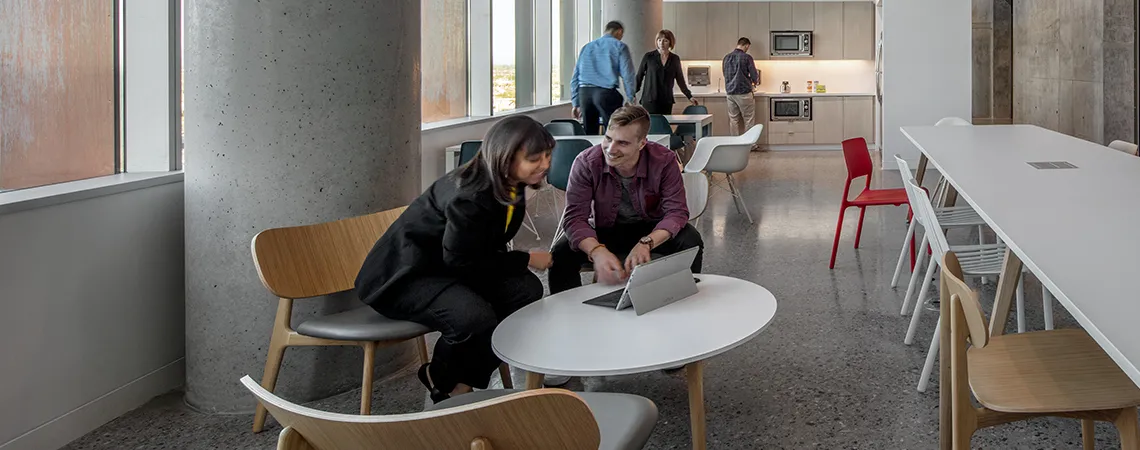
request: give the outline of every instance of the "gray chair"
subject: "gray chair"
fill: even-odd
[[[481,141],[476,140],[461,142],[460,151],[459,165],[462,165],[473,159],[478,152],[481,146]]]
[[[635,395],[590,392],[576,393],[558,389],[546,389],[525,391],[499,390],[480,391],[455,397],[435,405],[427,411],[400,415],[358,416],[320,411],[291,403],[275,396],[245,375],[240,381],[283,427],[276,446],[280,450],[371,449],[378,450],[493,449],[517,449],[528,448],[582,450],[641,450],[651,435],[658,417],[657,407],[649,400]]]
[[[573,136],[577,135],[574,124],[576,124],[580,127],[581,125],[576,122],[570,123],[572,122],[559,121],[561,122],[551,122],[544,125],[544,128],[553,136]]]
[[[654,430],[658,416],[656,405],[651,401],[642,397],[628,394],[589,392],[574,392],[588,407],[598,425],[600,433],[600,444],[597,448],[604,450],[608,449],[619,450],[643,448]],[[435,405],[429,411],[436,411],[488,401],[526,391],[512,390],[484,390],[458,396]]]
[[[586,133],[583,124],[579,121],[575,119],[554,119],[549,122],[552,123],[567,123],[572,126],[574,131],[573,135],[579,136],[586,135]]]

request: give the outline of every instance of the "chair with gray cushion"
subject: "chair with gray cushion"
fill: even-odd
[[[276,447],[280,450],[370,449],[375,450],[497,449],[632,450],[642,449],[651,435],[658,417],[657,407],[649,400],[635,395],[590,392],[574,393],[559,389],[544,389],[524,391],[490,390],[461,395],[435,405],[427,411],[407,414],[376,416],[357,416],[320,411],[291,403],[275,396],[245,375],[240,381],[283,427]]]
[[[586,135],[586,133],[583,124],[579,121],[575,119],[554,119],[549,122],[552,123],[568,123],[573,127],[574,131],[574,135],[578,136],[582,136]]]
[[[559,121],[561,122],[551,122],[544,125],[544,128],[553,136],[573,136],[577,135],[575,129],[575,123],[580,127],[581,125],[576,122],[570,123],[572,122]]]
[[[460,151],[459,165],[465,164],[475,157],[481,147],[481,141],[476,140],[461,142]]]
[[[402,207],[367,215],[313,225],[269,229],[257,234],[252,241],[253,262],[262,284],[279,299],[261,386],[270,392],[274,389],[286,348],[296,346],[361,346],[364,352],[362,376],[361,414],[370,414],[374,359],[377,349],[415,339],[421,363],[426,363],[428,356],[424,335],[432,330],[417,323],[388,319],[367,306],[303,321],[294,328],[291,319],[294,300],[321,301],[316,298],[352,290],[358,272],[372,246],[406,208]],[[254,418],[253,431],[260,432],[265,424],[266,410],[259,404]],[[505,386],[512,385],[508,374],[503,381]],[[505,371],[505,366],[500,368],[501,376]]]

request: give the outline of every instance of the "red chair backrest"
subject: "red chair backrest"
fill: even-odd
[[[863,137],[857,137],[842,141],[842,148],[848,173],[848,181],[863,176],[870,176],[873,169],[873,164],[871,160],[866,141]]]

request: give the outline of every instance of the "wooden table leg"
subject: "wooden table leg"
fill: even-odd
[[[928,163],[928,159],[925,153],[920,153],[920,157],[917,166],[916,170],[915,179],[918,185],[921,186],[925,177],[925,173],[927,169]]]
[[[990,328],[989,332],[991,336],[999,336],[1004,334],[1010,311],[1018,284],[1022,275],[1023,263],[1011,250],[1007,249],[1004,260],[1002,270],[999,276],[997,289],[992,313],[990,317]]]
[[[538,389],[543,388],[544,374],[537,373],[526,371],[526,390]]]
[[[705,407],[703,393],[703,373],[704,361],[697,361],[686,365],[686,377],[688,385],[690,416],[691,420],[692,446],[694,450],[706,450],[706,428]]]

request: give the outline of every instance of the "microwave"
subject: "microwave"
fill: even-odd
[[[777,57],[808,57],[812,56],[812,32],[808,31],[772,31],[770,34],[770,55]]]
[[[812,121],[812,99],[809,97],[771,97],[770,102],[770,121]]]

